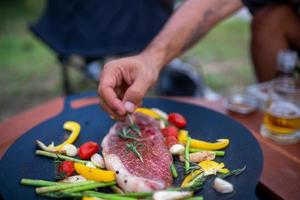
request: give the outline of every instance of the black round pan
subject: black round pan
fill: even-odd
[[[22,178],[54,180],[55,176],[55,172],[53,160],[48,158],[37,156],[35,154],[36,147],[35,142],[38,139],[49,145],[53,140],[57,145],[62,141],[64,136],[63,123],[68,120],[73,120],[81,124],[82,130],[78,139],[75,144],[78,146],[83,143],[91,140],[100,143],[107,132],[114,122],[98,105],[92,105],[80,108],[75,110],[70,107],[69,103],[75,99],[81,98],[92,94],[86,94],[77,96],[71,96],[66,99],[65,108],[59,115],[33,128],[21,137],[11,146],[2,159],[0,163],[0,193],[4,200],[13,200],[24,199],[28,200],[39,199],[46,199],[36,195],[33,187],[24,186],[19,183]],[[219,113],[203,107],[157,98],[149,98],[144,101],[143,107],[155,107],[163,110],[167,112],[178,112],[184,115],[188,122],[187,128],[192,137],[208,141],[214,141],[221,138],[226,138],[230,139],[230,145],[225,149],[226,155],[217,159],[225,164],[226,167],[232,170],[246,165],[247,168],[241,175],[229,177],[227,180],[233,184],[235,189],[234,193],[225,195],[217,193],[211,186],[212,179],[209,179],[202,190],[196,193],[203,196],[205,200],[230,199],[258,199],[255,195],[255,188],[261,175],[263,162],[261,149],[257,141],[246,128],[231,118]],[[180,180],[175,181],[178,184]]]

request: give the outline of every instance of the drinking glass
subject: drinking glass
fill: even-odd
[[[261,133],[262,135],[282,144],[289,144],[298,143],[300,136],[300,86],[299,82],[293,79],[276,79],[272,84],[269,90],[269,99],[266,110],[265,110],[263,119],[263,123],[261,127]]]

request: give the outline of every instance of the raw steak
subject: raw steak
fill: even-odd
[[[163,136],[160,130],[158,121],[143,114],[139,113],[135,113],[133,116],[135,123],[141,130],[141,135],[136,140],[120,138],[118,134],[121,129],[130,127],[128,121],[116,123],[102,141],[103,154],[106,166],[107,169],[115,171],[116,173],[118,185],[126,192],[137,192],[159,190],[171,186],[173,179],[170,169],[170,165],[172,164],[172,156],[165,145]],[[137,149],[142,156],[142,161],[128,148],[126,144],[136,142]],[[132,134],[136,134],[133,131]]]

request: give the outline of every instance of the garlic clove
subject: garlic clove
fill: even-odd
[[[98,153],[94,153],[96,154],[93,154],[91,158],[91,162],[96,166],[100,168],[105,168],[105,165],[103,157],[99,154]]]
[[[160,129],[162,129],[166,128],[166,124],[165,121],[161,120],[159,121],[160,123]]]
[[[171,146],[169,150],[170,151],[172,155],[182,155],[184,153],[185,149],[185,147],[181,144],[175,144]]]
[[[71,156],[72,157],[77,155],[78,149],[72,144],[67,144],[63,146],[62,151],[62,152],[68,156]]]
[[[185,199],[192,196],[193,194],[193,192],[187,191],[168,191],[164,190],[166,191],[158,191],[154,193],[153,198],[155,200],[176,200]]]
[[[87,179],[80,175],[76,175],[68,177],[63,180],[62,181],[62,182],[67,183],[75,183],[80,182],[88,180]]]
[[[213,183],[213,188],[217,191],[224,194],[226,193],[230,193],[234,191],[234,189],[233,185],[225,180],[218,177],[216,178],[215,179]]]
[[[42,142],[40,140],[36,140],[36,142],[40,149],[41,149],[48,152],[56,152],[56,149],[54,147],[54,143],[53,145],[51,144],[47,146]]]
[[[96,166],[90,161],[86,163],[86,166],[90,168],[96,168]]]

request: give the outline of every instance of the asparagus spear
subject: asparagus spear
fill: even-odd
[[[39,194],[44,193],[56,191],[63,190],[76,187],[80,186],[84,186],[89,185],[97,182],[93,181],[85,181],[83,182],[74,183],[59,185],[55,185],[42,187],[36,188],[36,192]]]
[[[58,192],[48,192],[50,193],[45,193],[39,194],[42,196],[52,198],[82,198],[83,196],[83,194],[81,193],[74,193]]]
[[[209,150],[201,149],[190,148],[189,152],[192,153],[205,151],[209,152],[213,152],[217,155],[215,156],[224,156],[225,155],[225,151],[213,151]]]
[[[90,191],[86,191],[82,193],[85,195],[83,196],[96,197],[105,199],[114,200],[138,200],[135,198],[131,197],[127,197],[121,196],[118,194],[110,194],[98,192]]]
[[[23,178],[22,180],[21,178],[21,184],[25,185],[34,186],[45,186],[60,185],[67,184],[65,183],[56,182],[50,181],[41,180],[27,179]]]
[[[178,174],[175,166],[173,162],[170,167],[171,168],[171,172],[172,172],[174,178],[177,178],[178,176]]]
[[[36,150],[36,155],[39,155],[47,157],[56,158],[56,159],[69,160],[74,162],[78,162],[84,164],[85,164],[89,161],[83,160],[82,160],[71,157],[60,154],[53,153],[45,151],[40,150]]]
[[[188,136],[185,150],[185,172],[187,173],[190,167],[189,151],[190,149],[191,138],[189,137]]]
[[[99,182],[95,183],[93,183],[86,185],[82,186],[78,186],[70,188],[71,189],[62,190],[62,192],[72,193],[77,192],[79,192],[87,190],[94,189],[99,187],[103,187],[115,185],[117,183],[115,182],[107,182],[105,183]]]

